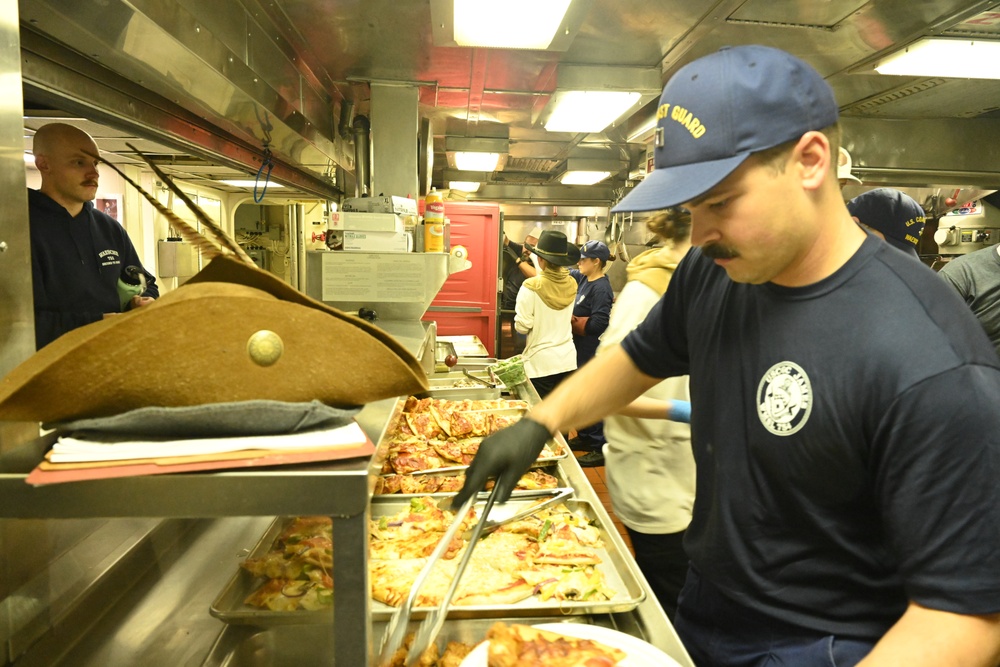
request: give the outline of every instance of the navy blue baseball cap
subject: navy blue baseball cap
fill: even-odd
[[[925,212],[919,204],[910,196],[898,190],[890,188],[878,188],[865,192],[848,202],[847,207],[851,215],[864,225],[882,233],[886,241],[892,245],[913,255],[918,255],[917,248],[926,221]]]
[[[605,262],[609,261],[610,257],[610,251],[606,244],[597,240],[592,240],[586,242],[581,248],[581,257],[588,258],[594,258],[599,259]]]
[[[836,123],[840,114],[832,89],[818,72],[807,63],[781,50],[757,45],[724,48],[684,66],[665,85],[658,108],[653,171],[611,211],[645,211],[669,208],[694,199],[711,189],[730,174],[752,154],[798,138],[808,131],[823,129]]]

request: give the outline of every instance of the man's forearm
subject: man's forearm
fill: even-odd
[[[908,667],[996,667],[1000,662],[1000,614],[981,616],[963,615],[929,609],[912,602],[898,622],[888,631],[858,667],[886,667],[904,665]]]
[[[562,432],[594,423],[617,411],[660,381],[641,372],[618,345],[599,355],[576,371],[541,402],[531,409],[529,416],[547,427],[550,433]]]

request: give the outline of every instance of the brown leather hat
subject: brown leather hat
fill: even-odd
[[[318,401],[338,407],[362,405],[376,400],[426,391],[427,378],[416,358],[387,334],[364,321],[305,296],[270,274],[221,255],[184,285],[147,306],[70,331],[35,353],[0,380],[0,420],[53,422],[111,415],[147,406],[177,407],[262,399],[292,402]]]

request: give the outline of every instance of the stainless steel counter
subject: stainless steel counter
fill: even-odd
[[[31,487],[24,480],[52,440],[43,438],[0,458],[0,518],[157,517],[186,521],[165,522],[164,530],[151,532],[140,549],[129,552],[139,557],[123,558],[120,570],[128,579],[109,578],[85,601],[95,609],[67,614],[66,621],[84,629],[82,642],[70,645],[64,637],[41,639],[17,661],[17,665],[93,667],[122,664],[142,664],[148,667],[203,664],[232,666],[303,664],[301,650],[308,650],[307,664],[370,665],[382,628],[371,623],[367,566],[367,535],[372,461],[363,460],[262,470],[149,476]],[[227,627],[207,613],[214,597],[275,515],[325,514],[333,517],[335,553],[333,576],[336,593],[330,625],[262,630]],[[686,667],[694,667],[654,597],[650,593],[635,611],[578,619],[628,632],[658,646]],[[367,405],[357,419],[374,443],[380,441],[397,398]],[[592,501],[606,526],[613,525],[573,457],[561,463],[563,473],[582,499]],[[424,325],[418,322],[378,323],[414,351],[424,344]],[[465,636],[479,631],[475,621],[464,620],[447,623],[443,636]],[[615,530],[608,530],[611,540],[622,540]]]

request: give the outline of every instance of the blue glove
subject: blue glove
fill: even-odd
[[[690,423],[691,413],[691,405],[689,401],[681,401],[671,399],[671,406],[667,411],[667,419],[673,421],[686,423]]]
[[[545,426],[525,416],[510,426],[490,435],[482,441],[474,458],[466,473],[466,479],[462,488],[453,499],[452,508],[459,508],[473,494],[484,489],[488,479],[496,478],[497,502],[506,502],[523,474],[533,465],[545,444],[552,437]]]

